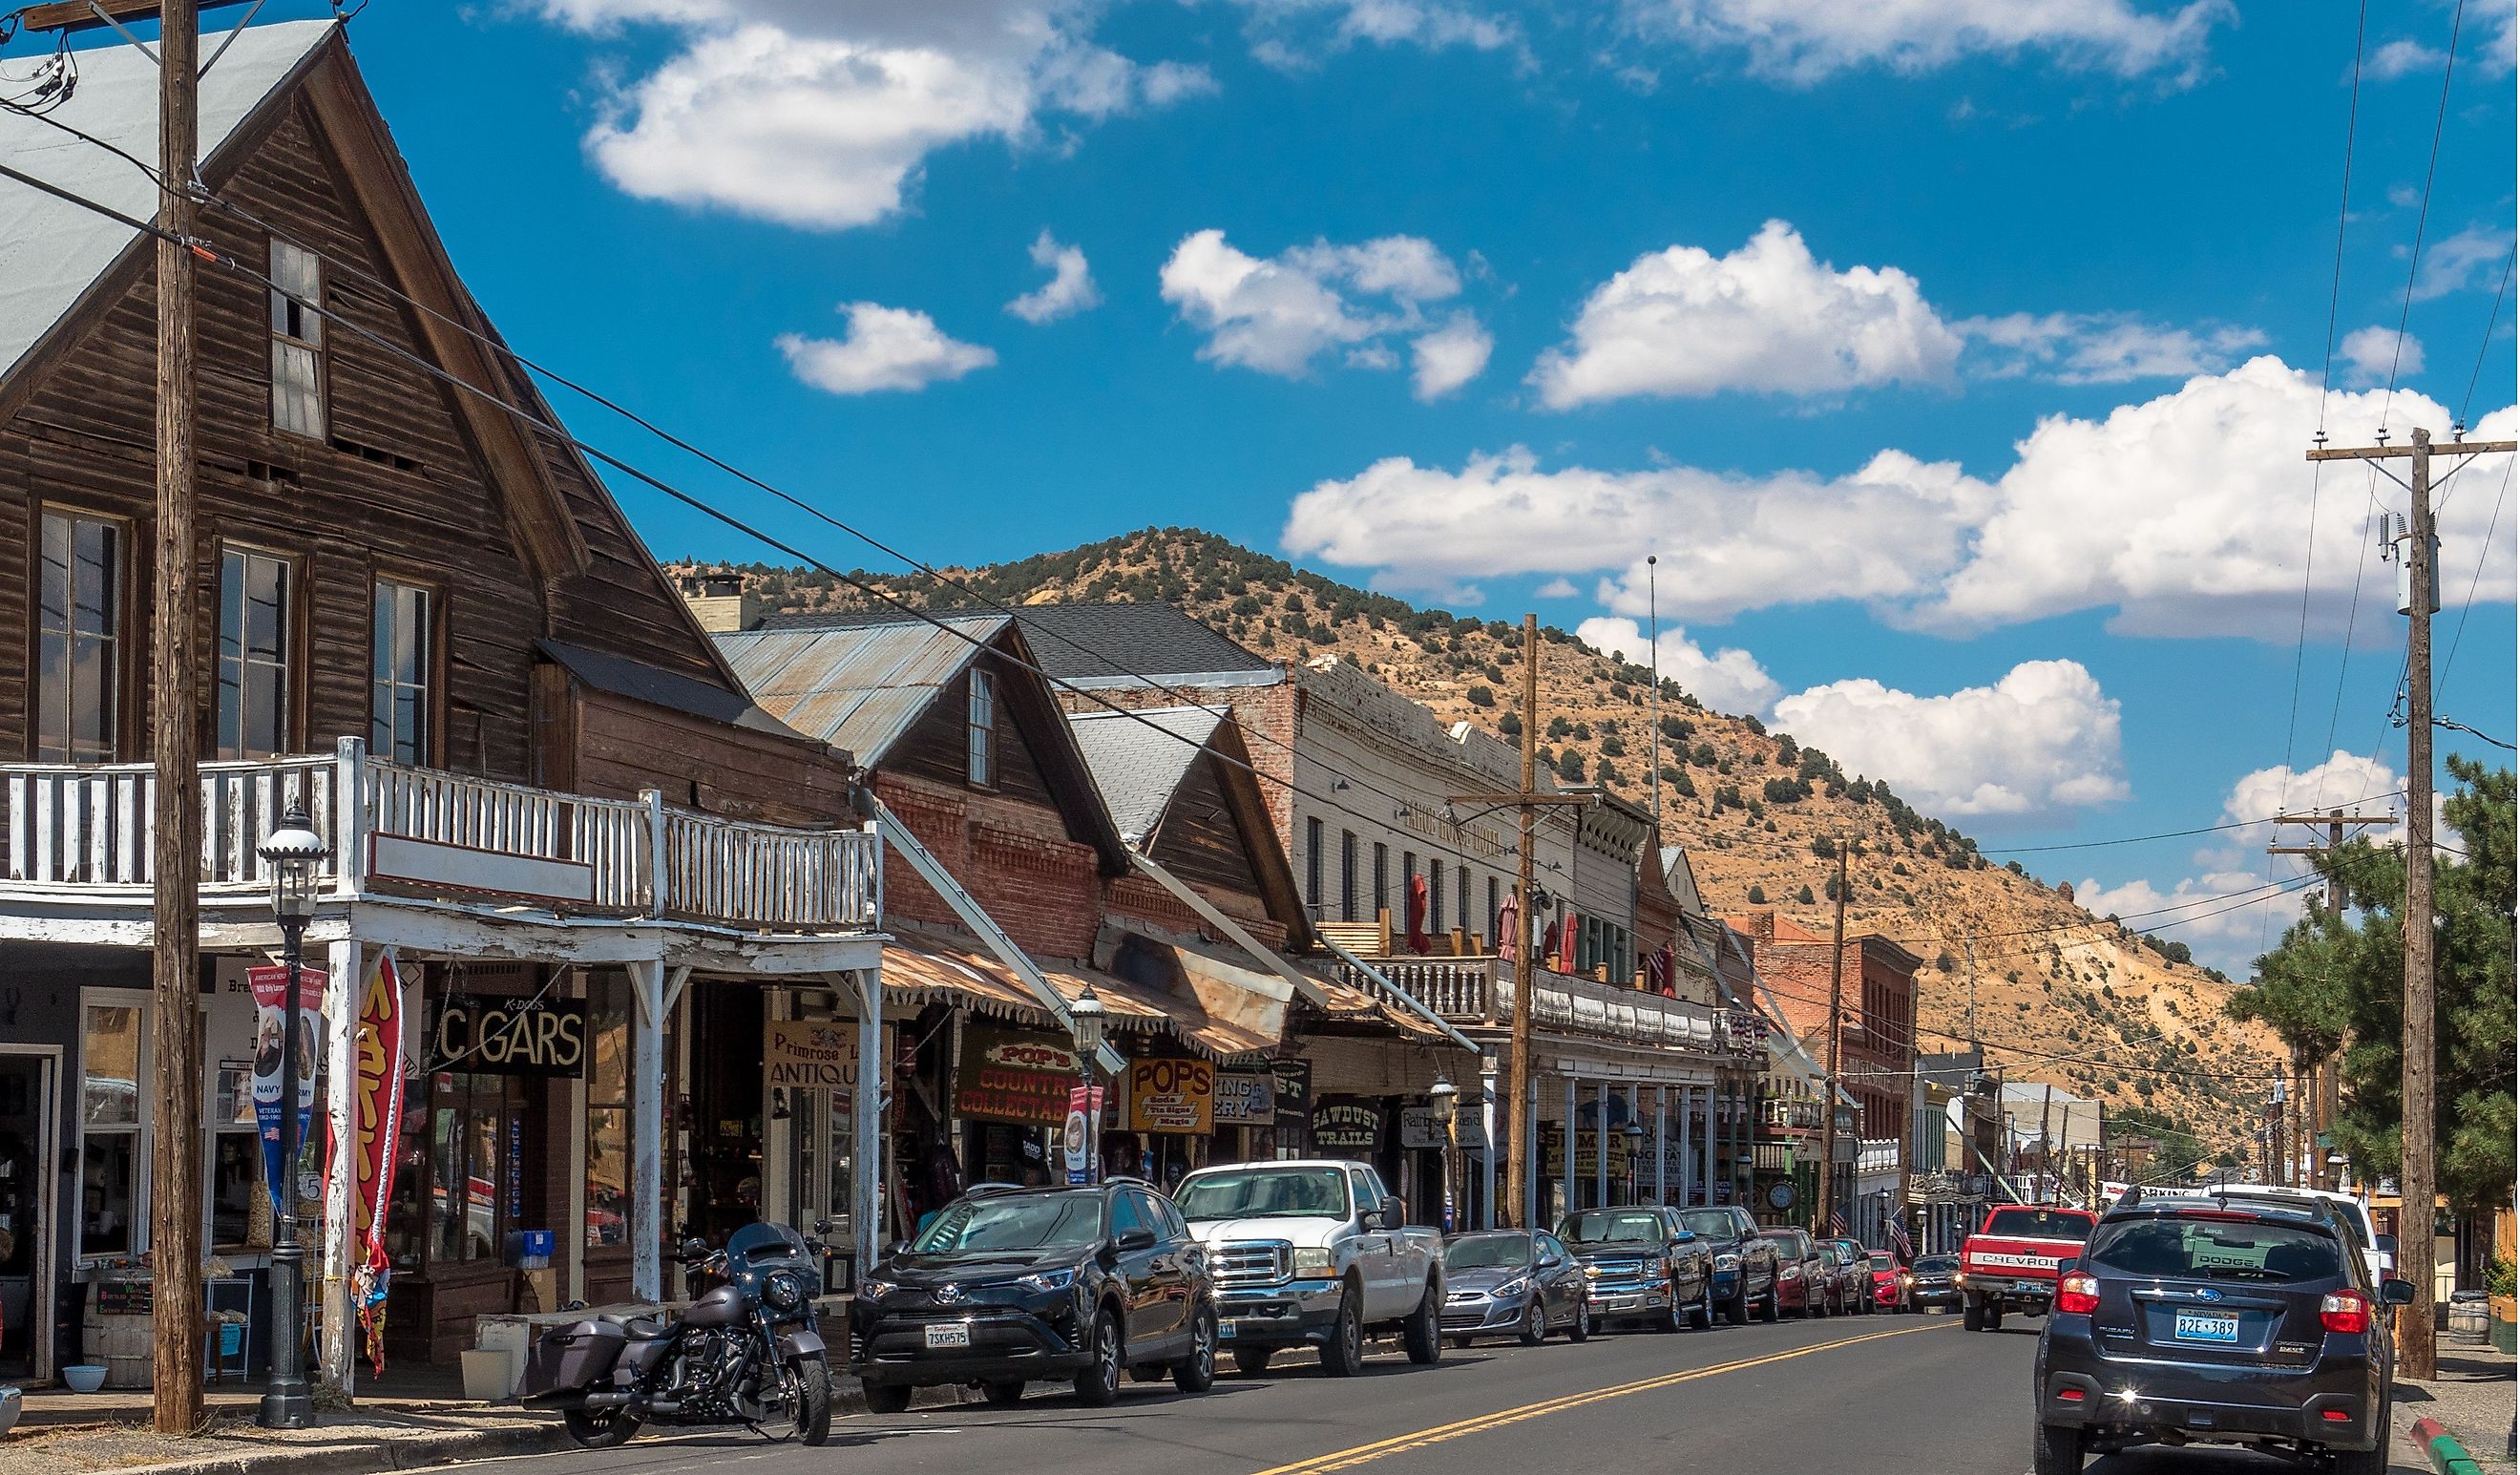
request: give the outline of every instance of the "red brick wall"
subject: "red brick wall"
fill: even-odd
[[[1134,921],[1178,934],[1214,933],[1214,928],[1195,912],[1155,881],[1135,873],[1111,882],[1106,893],[1105,914],[1114,921]],[[1283,948],[1285,927],[1268,916],[1264,905],[1257,896],[1225,892],[1198,885],[1197,893],[1269,948]]]
[[[1049,959],[1089,960],[1102,913],[1102,881],[1092,848],[1067,839],[1061,818],[1049,808],[880,772],[874,780],[878,795],[974,899],[1024,951]],[[960,918],[908,866],[892,865],[885,872],[886,914],[905,919],[960,928]]]

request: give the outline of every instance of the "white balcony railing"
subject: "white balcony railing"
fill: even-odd
[[[200,883],[205,897],[259,893],[269,885],[258,848],[292,807],[301,805],[333,845],[323,872],[327,889],[339,897],[423,893],[529,900],[561,910],[671,918],[760,930],[817,930],[872,927],[880,910],[880,843],[868,827],[800,828],[737,822],[666,806],[652,789],[636,801],[596,798],[374,759],[359,740],[344,738],[336,754],[202,764]],[[6,801],[7,888],[16,892],[144,893],[151,887],[158,794],[149,765],[0,765],[0,793]]]
[[[1737,1025],[1731,1011],[1543,968],[1534,970],[1535,1025],[1604,1038],[1709,1053],[1764,1053],[1765,1032]],[[1366,960],[1383,977],[1448,1022],[1464,1027],[1504,1027],[1511,1023],[1514,1003],[1513,964],[1499,958],[1433,958],[1400,956]],[[1350,983],[1371,989],[1372,982],[1351,967],[1342,970]]]

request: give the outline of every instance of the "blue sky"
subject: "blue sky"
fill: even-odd
[[[2000,848],[2180,829],[2396,786],[2386,716],[2404,627],[2362,528],[2395,488],[2345,472],[2313,477],[2301,462],[2330,346],[2332,434],[2470,416],[2512,432],[2511,299],[2488,333],[2514,223],[2511,0],[2466,5],[2419,259],[2411,259],[2452,11],[2434,0],[2370,5],[2341,277],[2334,273],[2356,5],[2069,0],[1884,7],[1858,0],[1637,0],[1529,10],[1472,0],[513,0],[459,8],[375,0],[351,40],[460,268],[512,341],[932,561],[998,560],[1157,523],[1191,523],[1392,592],[1564,625],[1642,615],[1631,565],[1655,552],[1667,667],[1877,774]],[[2502,738],[2513,725],[2513,524],[2501,458],[2470,468],[2445,513],[2448,647],[2473,571],[2484,595],[2442,689],[2443,711]],[[2125,914],[2264,881],[2263,833],[2023,857],[2043,876],[2097,882]],[[785,532],[842,567],[879,559],[562,399],[574,428]],[[622,497],[658,555],[759,556],[706,521],[630,486]],[[2228,966],[2252,954],[2268,921],[2247,910],[2179,929]],[[1009,311],[1079,252],[1091,285]],[[2311,639],[2296,647],[2311,546]]]

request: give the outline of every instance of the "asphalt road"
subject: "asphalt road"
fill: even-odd
[[[2038,1323],[1972,1335],[1953,1316],[1874,1317],[1682,1333],[1598,1335],[1580,1347],[1556,1339],[1538,1349],[1484,1343],[1418,1369],[1385,1347],[1354,1380],[1322,1377],[1309,1355],[1282,1354],[1281,1365],[1256,1378],[1226,1372],[1209,1395],[1185,1398],[1165,1384],[1129,1386],[1115,1408],[1092,1411],[1046,1384],[1011,1411],[975,1405],[840,1419],[824,1450],[767,1444],[742,1432],[645,1436],[619,1451],[563,1453],[472,1465],[481,1475],[671,1475],[703,1466],[726,1475],[888,1475],[945,1470],[1012,1475],[1319,1475],[1351,1470],[1380,1475],[1492,1475],[1566,1471],[1595,1475],[1666,1475],[1675,1471],[1778,1471],[1805,1475],[2025,1475],[2029,1467],[2028,1388]],[[2091,1475],[2268,1475],[2293,1467],[2255,1455],[2163,1451],[2093,1461]]]

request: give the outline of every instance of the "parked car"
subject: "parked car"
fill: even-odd
[[[1963,1242],[1958,1284],[1964,1293],[1963,1316],[1968,1330],[1999,1330],[2005,1311],[2014,1309],[2033,1316],[2046,1316],[2055,1291],[2061,1262],[2078,1257],[2095,1223],[2095,1216],[2083,1210],[2017,1204],[1993,1206],[1978,1231]]]
[[[1964,1296],[1956,1283],[1959,1263],[1957,1255],[1933,1255],[1919,1258],[1910,1267],[1911,1280],[1907,1291],[1911,1307],[1919,1312],[1932,1308],[1946,1311],[1959,1309]]]
[[[1841,1237],[1824,1240],[1824,1247],[1830,1251],[1837,1275],[1840,1299],[1833,1304],[1833,1309],[1856,1315],[1869,1314],[1872,1309],[1869,1252],[1854,1239]]]
[[[1866,1264],[1869,1274],[1867,1311],[1896,1314],[1913,1310],[1909,1294],[1913,1276],[1909,1270],[1899,1264],[1896,1255],[1886,1251],[1874,1251],[1868,1254]]]
[[[1481,1336],[1517,1336],[1524,1345],[1539,1345],[1552,1330],[1564,1329],[1572,1341],[1587,1341],[1594,1327],[1583,1263],[1552,1235],[1511,1229],[1456,1234],[1446,1241],[1444,1256],[1446,1295],[1442,1323],[1446,1338],[1459,1348]]]
[[[1561,1219],[1555,1233],[1582,1261],[1590,1285],[1589,1302],[1595,1322],[1637,1319],[1668,1332],[1686,1325],[1700,1329],[1711,1327],[1717,1314],[1713,1291],[1713,1254],[1670,1207],[1643,1205],[1582,1210]]]
[[[2378,1475],[2387,1469],[2394,1357],[2385,1308],[2411,1302],[2416,1287],[2397,1278],[2372,1283],[2351,1229],[2331,1205],[2260,1202],[2217,1197],[2138,1197],[2111,1210],[2058,1279],[2053,1317],[2041,1339],[2036,1365],[2034,1453],[2038,1475],[2079,1475],[2088,1456],[2144,1445],[2244,1444],[2290,1454],[2339,1475]]]
[[[1778,1317],[1778,1263],[1776,1243],[1764,1237],[1752,1216],[1737,1207],[1681,1209],[1681,1221],[1708,1247],[1713,1257],[1713,1294],[1721,1314],[1733,1325],[1746,1325],[1755,1308],[1764,1320],[1774,1322]]]
[[[1424,1364],[1438,1361],[1444,1290],[1442,1237],[1437,1229],[1409,1226],[1404,1202],[1385,1188],[1372,1167],[1343,1160],[1291,1160],[1209,1166],[1186,1176],[1175,1191],[1175,1202],[1209,1254],[1218,1286],[1221,1341],[1245,1375],[1263,1371],[1277,1350],[1308,1346],[1318,1349],[1323,1369],[1333,1376],[1352,1376],[1362,1369],[1365,1338],[1372,1328],[1397,1328],[1411,1363]]]
[[[1824,1314],[1826,1290],[1822,1283],[1827,1272],[1817,1240],[1807,1230],[1791,1228],[1775,1228],[1761,1230],[1762,1237],[1774,1244],[1778,1260],[1777,1296],[1779,1312],[1787,1310],[1805,1318]]]
[[[1014,1405],[1032,1380],[1070,1379],[1080,1404],[1100,1408],[1115,1401],[1124,1371],[1146,1381],[1168,1373],[1182,1392],[1203,1392],[1213,1383],[1219,1329],[1216,1290],[1205,1253],[1171,1201],[1149,1184],[1130,1178],[1082,1187],[983,1186],[950,1203],[916,1238],[883,1259],[860,1282],[850,1311],[857,1368],[872,1412],[900,1412],[917,1385],[975,1384],[993,1406]]]

